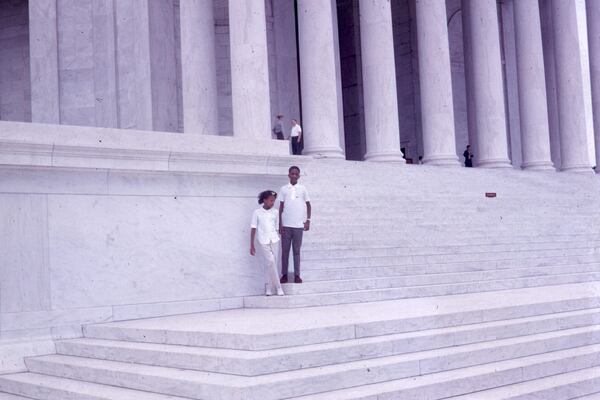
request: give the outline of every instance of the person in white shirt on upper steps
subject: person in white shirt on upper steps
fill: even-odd
[[[290,246],[293,250],[294,270],[294,283],[303,283],[300,274],[300,255],[303,233],[310,229],[311,207],[309,195],[305,187],[298,183],[300,176],[300,169],[296,166],[289,167],[289,176],[290,183],[281,188],[279,215],[280,227],[279,229],[282,236],[282,275],[280,283],[288,283],[288,269]]]
[[[280,296],[284,295],[279,279],[277,264],[277,260],[279,252],[279,245],[280,239],[278,231],[279,225],[279,211],[274,206],[278,193],[268,190],[259,194],[258,203],[262,206],[253,212],[251,224],[250,253],[253,257],[256,253],[255,242],[256,239],[265,264],[265,294],[270,297],[275,292]]]
[[[290,136],[291,143],[292,149],[292,155],[301,155],[302,149],[302,136],[303,136],[301,127],[296,119],[291,119],[292,126]]]

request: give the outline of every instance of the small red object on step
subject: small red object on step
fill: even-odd
[[[494,198],[498,195],[494,192],[486,192],[485,195],[485,197],[490,198]]]

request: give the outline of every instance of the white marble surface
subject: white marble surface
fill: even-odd
[[[50,123],[60,123],[59,98],[58,52],[56,0],[41,0],[32,3],[29,8],[30,61],[31,87],[31,116],[33,122]]]
[[[149,24],[149,6],[147,1],[141,0],[122,0],[114,3],[114,13],[116,32],[115,39],[116,61],[117,59],[116,71],[118,78],[118,91],[117,89],[119,127],[127,129],[153,130],[152,107],[152,79],[150,57]]]
[[[300,57],[302,61],[300,65],[300,75],[303,121],[299,122],[303,129],[304,154],[311,155],[319,155],[336,158],[342,158],[344,153],[340,138],[343,134],[343,120],[340,114],[340,107],[341,83],[337,77],[340,69],[339,62],[339,56],[336,56],[337,44],[336,3],[329,0],[299,0],[298,5],[298,28]]]
[[[516,1],[514,5],[515,35],[517,58],[517,66],[520,115],[521,147],[523,158],[522,168],[527,169],[552,169],[553,167],[550,157],[550,136],[548,118],[548,112],[546,100],[547,96],[545,82],[545,75],[539,6],[537,2],[526,1],[520,2]]]
[[[391,3],[385,0],[366,0],[359,3],[360,12],[362,73],[363,85],[366,149],[365,160],[372,161],[404,162],[400,149],[400,133],[396,87],[396,72],[395,65]]]
[[[582,32],[580,27],[585,25],[585,15],[580,12],[580,8],[583,3],[579,1],[565,2],[558,0],[552,0],[554,36],[554,49],[555,55],[560,142],[561,146],[561,169],[565,171],[587,173],[592,171],[589,157],[588,128],[590,115],[585,110],[587,103],[591,101],[589,87],[586,91],[585,67],[587,58],[583,56],[580,43]]]
[[[592,100],[594,115],[599,115],[600,105],[600,3],[592,1],[586,1],[587,11],[587,17],[588,39],[590,67],[591,84]],[[594,117],[594,133],[595,155],[595,165],[600,166],[600,117]],[[600,167],[597,167],[596,173],[600,173]]]
[[[48,259],[49,251],[48,237],[47,200],[46,195],[0,194],[0,218],[2,222],[0,230],[3,244],[0,249],[0,313],[50,310],[51,304],[49,296],[51,270]],[[4,329],[2,325],[0,321],[0,329]]]
[[[446,165],[455,166],[459,165],[456,153],[454,128],[455,124],[449,49],[448,29],[446,23],[446,3],[433,0],[416,2],[419,67],[421,111],[423,146],[423,163],[435,165]]]
[[[184,131],[188,133],[208,134],[215,135],[219,133],[217,77],[213,4],[213,0],[180,1],[181,58],[182,80],[182,100]]]
[[[467,87],[469,134],[474,155],[474,165],[493,168],[500,167],[510,167],[510,161],[508,157],[508,139],[506,125],[506,115],[504,95],[502,64],[500,45],[497,5],[494,0],[463,0],[463,6],[462,10],[465,47],[465,68]]]
[[[232,97],[233,111],[233,133],[235,137],[263,139],[271,138],[271,124],[269,74],[267,40],[265,9],[265,2],[261,0],[248,0],[241,2],[234,0],[229,0],[229,19]]]

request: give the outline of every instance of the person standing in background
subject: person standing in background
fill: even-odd
[[[284,115],[278,114],[275,121],[274,126],[272,130],[275,135],[277,140],[284,140],[284,136],[283,133],[284,129],[282,120],[283,116]]]
[[[291,119],[292,126],[290,136],[291,143],[292,147],[292,155],[301,155],[302,131],[301,127],[296,119]]]
[[[465,167],[469,167],[469,168],[473,167],[472,159],[474,157],[471,151],[471,145],[467,145],[466,148],[465,152],[464,150],[463,156],[465,159]]]

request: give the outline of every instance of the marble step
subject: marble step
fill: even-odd
[[[522,242],[533,243],[548,243],[580,240],[586,242],[595,237],[588,234],[562,234],[554,232],[544,235],[523,235],[515,234],[490,236],[492,235],[474,236],[469,237],[467,242],[471,245],[504,245]],[[378,248],[385,247],[393,247],[402,246],[406,247],[415,246],[422,246],[423,242],[409,237],[399,240],[395,239],[382,241],[372,240],[355,241],[351,242],[335,241],[311,241],[310,234],[307,233],[303,241],[303,249],[320,251],[327,250],[335,250],[359,247],[359,248],[370,247]],[[460,246],[465,244],[465,238],[461,237],[447,235],[440,239],[439,243],[433,241],[434,238],[430,237],[428,241],[429,245],[450,246]]]
[[[575,359],[587,366],[600,365],[600,345],[590,345],[600,341],[600,327],[575,328],[570,336],[569,331],[536,335],[467,345],[372,359],[251,377],[212,373],[59,355],[44,356],[31,358],[26,361],[31,372],[133,389],[200,399],[251,399],[274,400],[411,377],[468,367],[538,354],[543,354],[575,348],[575,352],[584,346],[588,351]]]
[[[549,268],[570,265],[574,266],[583,265],[600,265],[600,256],[578,256],[531,258],[500,260],[458,262],[427,264],[419,264],[388,266],[372,266],[345,268],[343,264],[335,267],[330,267],[310,269],[302,269],[302,279],[307,282],[342,279],[352,279],[386,277],[407,275],[426,274],[436,274],[499,270],[521,268]],[[290,262],[290,274],[294,271]]]
[[[595,397],[600,400],[600,395],[597,393],[600,389],[600,367],[593,367],[567,373],[550,376],[538,379],[464,395],[451,397],[449,400],[521,400],[536,399],[540,400],[544,399],[551,400],[591,399]]]
[[[18,373],[20,374],[0,375],[0,391],[12,393],[31,399],[40,400],[190,400],[179,397],[128,389],[105,385],[56,377],[43,374],[27,373]]]
[[[381,218],[389,215],[409,219],[427,214],[437,218],[457,214],[469,214],[494,215],[503,216],[509,214],[517,214],[523,210],[523,205],[491,204],[468,205],[452,204],[451,206],[445,205],[431,204],[428,206],[423,206],[418,203],[407,206],[402,209],[396,204],[379,204],[369,208],[369,214],[375,218]],[[542,217],[551,216],[579,216],[584,215],[597,216],[598,206],[583,208],[571,205],[555,206],[547,205],[545,206],[532,207],[528,212],[528,216],[538,216]],[[357,206],[344,204],[343,200],[339,200],[335,207],[330,204],[323,204],[317,201],[311,201],[312,206],[319,210],[319,217],[329,218],[340,214],[340,204],[341,204],[345,214],[361,218],[365,211],[365,205]]]
[[[600,284],[593,282],[554,286],[551,291],[544,287],[540,287],[436,297],[404,299],[382,302],[345,304],[301,309],[241,309],[88,325],[84,327],[84,335],[89,338],[150,343],[248,350],[266,350],[402,333],[462,326],[518,318],[524,318],[562,312],[571,312],[600,307]]]
[[[303,270],[315,269],[322,269],[328,267],[338,267],[342,266],[346,268],[372,266],[392,266],[418,264],[428,264],[458,262],[473,262],[499,260],[531,258],[544,257],[562,257],[595,256],[600,260],[600,248],[590,247],[582,247],[578,248],[534,250],[498,251],[494,252],[476,253],[460,253],[416,255],[405,255],[348,257],[302,260],[302,266]]]
[[[29,398],[21,396],[14,395],[6,393],[0,393],[0,400],[31,400],[31,398]]]
[[[598,393],[594,393],[587,395],[582,396],[578,397],[572,399],[574,400],[600,400],[600,392],[596,392]],[[599,386],[594,387],[597,389],[598,387]]]
[[[559,337],[569,329],[600,324],[600,308],[575,311],[498,321],[454,327],[347,340],[270,350],[251,351],[107,340],[84,338],[56,342],[58,354],[72,356],[170,367],[250,376],[328,365],[370,358],[402,354],[409,352],[428,350],[439,348],[562,330],[555,334]]]
[[[599,351],[599,345],[592,345],[503,361],[470,367],[367,385],[293,398],[297,400],[392,400],[398,399],[407,400],[438,400],[489,389],[501,386],[509,385],[590,368],[597,369],[600,364]]]
[[[589,272],[544,276],[529,277],[472,282],[442,284],[360,290],[280,296],[250,296],[244,298],[244,308],[288,308],[309,307],[349,303],[372,302],[415,297],[428,297],[502,290],[533,287],[550,286],[575,283],[600,281],[600,272]]]
[[[294,295],[349,291],[392,288],[470,282],[482,282],[496,280],[571,274],[577,273],[600,272],[600,261],[595,264],[581,264],[558,266],[519,268],[504,269],[468,272],[454,272],[450,273],[405,275],[374,278],[344,279],[320,281],[307,281],[300,285],[292,283],[283,284],[284,292],[288,295]]]
[[[372,227],[350,227],[330,225],[328,229],[320,229],[314,226],[317,224],[313,221],[311,230],[305,234],[307,240],[311,243],[324,241],[353,243],[355,242],[374,241],[378,243],[388,243],[401,242],[409,237],[415,244],[430,240],[439,241],[441,237],[453,236],[461,238],[465,241],[469,241],[471,237],[480,237],[485,236],[493,238],[509,237],[513,235],[531,235],[546,236],[556,231],[556,225],[539,225],[530,224],[524,227],[514,226],[505,226],[493,227],[489,225],[472,226],[467,229],[460,229],[453,225],[444,227],[439,224],[397,227],[393,230],[383,230]],[[571,227],[566,231],[570,234],[591,236],[597,234],[594,227],[584,226]]]
[[[450,210],[440,213],[423,212],[423,214],[411,215],[396,213],[379,214],[368,211],[363,211],[354,215],[347,212],[342,212],[339,208],[336,213],[324,215],[314,210],[315,221],[331,223],[337,220],[341,214],[344,218],[343,222],[353,225],[363,225],[371,222],[378,226],[387,226],[403,224],[417,225],[423,223],[438,222],[442,224],[452,224],[465,227],[469,224],[487,223],[496,224],[534,223],[541,221],[556,221],[561,225],[567,222],[578,224],[588,220],[595,222],[600,218],[597,213],[573,213],[569,214],[558,212],[543,214],[525,214],[522,210],[508,211],[503,210],[489,211],[479,211],[475,209],[456,212]]]
[[[353,245],[343,249],[322,250],[308,249],[303,250],[303,260],[330,258],[376,257],[383,256],[426,255],[439,254],[458,254],[467,253],[472,254],[493,252],[546,250],[580,248],[598,248],[600,251],[600,240],[590,238],[586,240],[535,243],[523,242],[518,242],[507,244],[470,244],[456,245],[452,246],[448,245],[408,246],[357,247]]]

